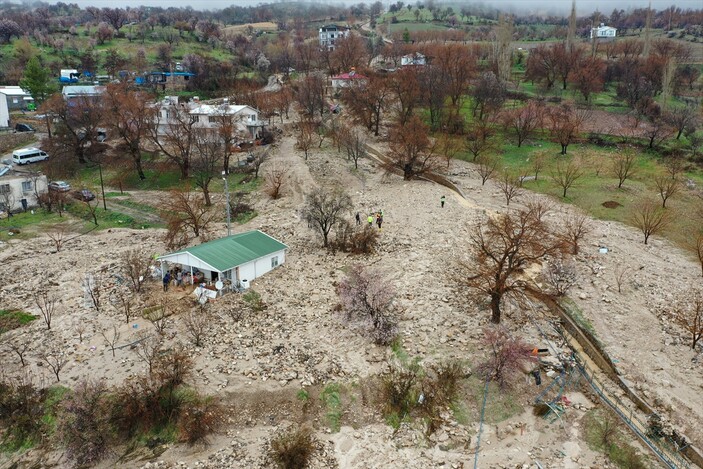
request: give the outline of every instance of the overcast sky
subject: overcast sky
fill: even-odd
[[[221,9],[233,5],[255,5],[261,3],[274,3],[269,1],[255,0],[119,0],[62,0],[66,3],[75,3],[82,7],[92,6],[101,7],[152,6],[169,7],[173,6],[180,7],[190,6],[195,9]],[[536,11],[540,12],[551,11],[566,11],[570,9],[571,0],[491,0],[482,2],[470,1],[465,3],[483,3],[503,9],[514,9],[524,11]],[[581,14],[588,14],[597,8],[604,13],[609,13],[616,7],[627,10],[627,9],[647,6],[649,0],[577,0],[577,11]],[[652,6],[657,9],[666,8],[672,4],[682,8],[703,8],[703,0],[651,0]],[[360,0],[350,1],[328,1],[319,3],[340,3],[351,4],[362,3]],[[389,4],[389,0],[382,0],[385,6]],[[418,0],[404,2],[415,4]],[[435,0],[437,4],[442,4],[441,0]],[[369,4],[373,2],[368,0],[363,3]],[[52,0],[48,3],[57,3]]]

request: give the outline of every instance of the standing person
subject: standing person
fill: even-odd
[[[376,220],[379,230],[381,230],[382,222],[383,222],[383,218],[380,212],[377,214],[377,218]]]
[[[182,272],[179,270],[176,275],[176,281],[177,281],[176,285],[179,287],[183,286],[182,285]]]
[[[440,199],[441,204],[441,208],[443,208],[445,204],[446,198],[443,194]]]
[[[167,272],[164,277],[163,280],[163,291],[168,291],[168,287],[171,279],[171,276],[170,272]]]
[[[361,224],[360,212],[356,212],[355,218],[357,226]]]
[[[367,218],[368,223],[371,228],[372,224],[373,226],[374,218],[373,214],[369,214],[369,216]]]

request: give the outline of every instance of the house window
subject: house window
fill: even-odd
[[[25,181],[23,182],[22,183],[22,191],[24,192],[28,192],[32,191],[33,187],[32,185],[32,181]]]
[[[3,184],[1,185],[0,186],[0,194],[10,193],[11,192],[10,185],[8,184]]]
[[[278,256],[275,256],[271,258],[271,268],[274,268],[279,265],[279,263]]]
[[[209,123],[214,123],[218,122],[218,120],[217,116],[209,116],[208,119]]]

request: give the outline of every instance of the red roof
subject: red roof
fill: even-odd
[[[347,80],[362,79],[366,79],[367,77],[352,71],[352,72],[342,74],[332,77],[333,80]]]

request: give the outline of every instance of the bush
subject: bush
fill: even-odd
[[[365,223],[361,227],[357,226],[353,227],[350,223],[343,223],[338,230],[335,242],[331,244],[333,249],[351,253],[356,255],[361,254],[371,254],[375,252],[378,245],[379,237],[379,231]]]
[[[109,414],[106,410],[107,400],[106,402],[107,386],[101,382],[81,382],[69,396],[62,402],[58,426],[59,438],[66,447],[67,455],[78,466],[83,466],[99,462],[108,452],[112,433],[109,421]]]
[[[449,362],[430,366],[426,376],[421,385],[422,393],[422,402],[419,409],[424,417],[428,420],[427,433],[429,435],[435,432],[438,427],[442,423],[441,412],[452,404],[459,392],[460,381],[464,376],[464,370],[460,363],[456,362]]]
[[[45,429],[45,424],[42,419],[44,415],[44,404],[47,394],[41,390],[28,380],[22,380],[0,382],[0,423],[4,429],[2,433],[2,447],[12,451],[25,446],[30,446],[39,441]]]
[[[266,309],[266,305],[262,299],[260,294],[254,290],[250,289],[249,291],[242,296],[242,298],[249,306],[252,310],[256,312],[260,312]]]
[[[278,436],[271,441],[270,446],[270,457],[279,469],[302,469],[308,467],[311,457],[315,450],[315,441],[309,428],[304,427],[297,430],[293,430]]]
[[[417,402],[417,384],[421,369],[417,362],[413,362],[407,366],[392,366],[389,371],[382,378],[382,387],[381,391],[387,417],[387,421],[392,424],[394,421],[399,425],[402,420],[408,416]]]
[[[182,410],[178,423],[179,439],[191,445],[199,443],[208,443],[207,436],[216,431],[221,425],[223,421],[222,417],[223,413],[219,404],[215,401],[213,397],[197,397],[186,404]]]

